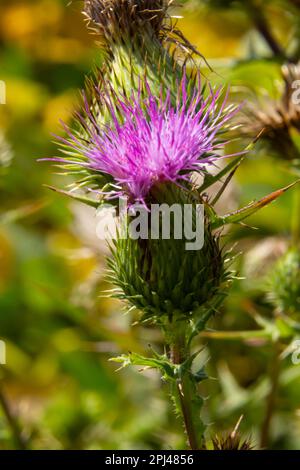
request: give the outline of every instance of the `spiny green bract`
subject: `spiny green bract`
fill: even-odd
[[[278,311],[282,313],[291,315],[296,314],[300,314],[300,252],[299,248],[291,248],[277,263],[272,273],[270,280],[270,288],[269,297],[272,302]]]
[[[221,249],[218,235],[214,235],[210,228],[209,221],[205,216],[204,243],[203,249],[190,251],[186,250],[186,238],[175,240],[171,233],[171,240],[161,239],[135,240],[130,237],[124,238],[118,237],[111,246],[112,256],[108,261],[109,265],[109,279],[118,287],[116,297],[127,300],[133,306],[142,311],[144,320],[149,319],[160,322],[162,316],[190,317],[199,318],[218,299],[227,291],[231,276],[226,270],[224,264],[224,255]],[[187,191],[172,188],[168,191],[168,195],[176,193],[178,197],[170,198],[164,193],[164,199],[167,204],[174,203],[191,202],[191,196]],[[196,215],[196,207],[195,202],[193,209]],[[162,198],[158,202],[162,204]],[[171,232],[173,226],[171,221]]]

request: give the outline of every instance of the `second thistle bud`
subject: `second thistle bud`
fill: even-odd
[[[133,90],[138,90],[142,78],[147,77],[148,82],[159,92],[159,87],[163,84],[176,91],[176,80],[181,79],[182,67],[176,59],[177,51],[184,60],[193,53],[194,49],[174,25],[169,10],[174,0],[85,0],[84,14],[87,18],[89,27],[95,32],[102,50],[105,54],[105,61],[103,67],[97,71],[97,81],[109,83],[115,91],[120,90],[129,96]],[[172,43],[172,51],[169,50]]]
[[[300,250],[296,247],[290,249],[277,263],[270,279],[270,290],[269,297],[277,310],[281,313],[289,315],[300,315]]]
[[[144,34],[146,31],[151,34],[155,34],[158,36],[164,22],[167,10],[172,1],[160,0],[85,0],[85,13],[89,21],[93,23],[95,29],[102,39],[102,41],[108,44],[114,43],[122,39],[128,39],[128,37],[133,37],[140,33]]]

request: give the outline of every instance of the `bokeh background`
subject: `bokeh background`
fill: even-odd
[[[58,155],[52,134],[61,133],[59,119],[69,120],[76,105],[85,77],[102,58],[83,21],[80,1],[54,0],[0,0],[0,79],[6,82],[7,103],[0,107],[0,337],[7,345],[7,364],[0,366],[0,449],[14,449],[23,446],[33,449],[153,449],[185,447],[180,420],[173,417],[167,389],[155,373],[130,369],[116,371],[116,364],[109,362],[110,357],[131,351],[147,354],[149,342],[160,350],[162,338],[155,329],[135,324],[138,314],[125,314],[122,304],[99,296],[108,287],[105,280],[106,246],[96,238],[96,218],[94,212],[49,190],[45,185],[62,187],[66,182],[49,163],[37,163],[38,158]],[[281,91],[280,59],[274,55],[243,9],[229,1],[214,2],[193,0],[175,14],[184,16],[177,24],[208,60],[213,72],[203,65],[206,76],[214,83],[229,82],[238,100],[268,93],[275,99]],[[210,379],[201,386],[208,399],[203,412],[211,433],[232,430],[242,413],[241,433],[258,445],[270,383],[269,374],[274,352],[273,346],[262,341],[226,341],[206,340],[204,353],[207,357]],[[235,250],[245,252],[238,259],[238,267],[242,280],[236,282],[226,303],[214,320],[214,328],[222,330],[256,329],[252,312],[257,310],[267,318],[272,318],[272,309],[266,299],[267,272],[272,269],[272,262],[284,251],[289,238],[293,193],[288,194],[249,220],[249,227],[233,228],[228,237],[241,240]],[[231,189],[227,191],[222,210],[228,211],[267,194],[295,179],[269,151],[257,145],[239,170]],[[272,423],[270,447],[275,448],[300,449],[300,366],[293,365],[288,355],[282,362],[277,401]],[[296,1],[262,1],[261,5],[273,34],[283,49],[297,51],[300,17]]]

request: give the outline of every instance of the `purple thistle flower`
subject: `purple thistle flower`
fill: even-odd
[[[174,106],[170,92],[163,97],[162,89],[159,98],[153,94],[146,83],[146,98],[140,91],[129,98],[121,97],[112,99],[110,95],[97,90],[101,103],[105,102],[113,122],[110,126],[98,124],[85,98],[85,109],[88,119],[76,114],[88,136],[83,139],[66,128],[69,139],[59,139],[64,145],[82,157],[71,162],[81,165],[90,170],[112,176],[115,186],[109,197],[128,196],[131,201],[144,203],[146,197],[154,185],[164,182],[178,183],[182,180],[190,180],[192,172],[205,172],[208,165],[213,165],[220,157],[219,152],[227,142],[220,142],[219,136],[227,127],[227,123],[239,108],[232,106],[226,107],[228,92],[223,102],[219,105],[222,88],[215,92],[211,89],[208,97],[204,99],[199,79],[192,96],[188,96],[186,80],[184,76],[179,88]],[[69,159],[56,158],[52,160],[64,163],[70,163]]]

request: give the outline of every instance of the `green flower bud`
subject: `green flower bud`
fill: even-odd
[[[269,298],[279,312],[289,315],[298,314],[300,313],[300,252],[298,248],[291,248],[276,264],[270,279],[270,287]]]
[[[173,0],[86,0],[84,12],[88,19],[88,23],[96,33],[102,50],[106,52],[105,66],[98,71],[97,82],[109,83],[112,90],[119,90],[129,95],[140,87],[141,78],[147,78],[147,82],[154,92],[158,93],[163,84],[170,90],[176,90],[178,83],[182,78],[185,60],[195,51],[193,47],[174,26],[168,12]],[[182,61],[177,61],[179,53]]]
[[[224,266],[224,258],[220,245],[219,237],[212,233],[207,215],[203,217],[204,227],[204,244],[201,249],[189,250],[187,246],[188,239],[185,235],[180,239],[176,239],[175,232],[175,218],[171,220],[171,239],[163,239],[163,216],[159,220],[158,239],[134,239],[130,236],[122,238],[120,234],[112,248],[112,257],[109,261],[110,278],[117,286],[119,290],[117,297],[127,300],[133,306],[141,310],[144,314],[143,319],[149,319],[159,321],[162,316],[166,315],[170,318],[173,314],[179,317],[198,317],[222,295],[230,277]],[[183,209],[188,203],[192,213],[192,226],[195,231],[198,207],[191,193],[172,185],[164,186],[152,191],[152,203],[165,204],[170,208],[174,204],[179,204]],[[132,220],[129,216],[127,223],[127,228]],[[149,217],[153,222],[153,211]]]

